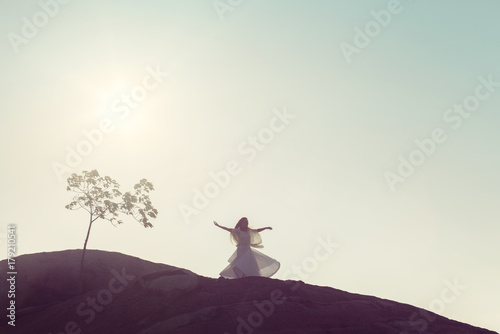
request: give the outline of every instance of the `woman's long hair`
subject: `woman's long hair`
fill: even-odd
[[[234,229],[238,229],[245,230],[249,228],[248,223],[248,219],[246,217],[242,217],[237,223],[234,228]]]
[[[242,217],[237,223],[234,228],[234,230],[248,230],[249,226],[248,225],[248,220],[246,217]],[[233,232],[231,233],[230,234],[230,240],[232,244],[238,244],[238,240],[236,240],[236,238]]]
[[[262,240],[258,232],[251,230],[250,226],[248,224],[248,220],[246,217],[242,217],[235,226],[234,230],[237,230],[236,229],[245,231],[249,230],[250,234],[250,246],[257,248],[261,248],[263,247],[262,242]],[[231,243],[235,243],[238,244],[238,240],[236,240],[234,233],[230,233],[230,237]]]

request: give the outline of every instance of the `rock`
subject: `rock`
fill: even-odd
[[[142,276],[139,278],[139,282],[143,288],[157,290],[164,293],[174,293],[172,292],[184,293],[192,290],[198,286],[198,281],[197,277],[186,272],[181,270],[175,271],[164,271]]]
[[[24,255],[17,257],[18,273],[16,302],[20,303],[17,309],[15,333],[25,334],[40,333],[142,334],[247,333],[279,333],[394,334],[427,334],[431,333],[456,334],[493,334],[494,332],[451,320],[413,306],[371,296],[355,294],[328,287],[320,287],[290,280],[286,281],[262,277],[250,277],[234,280],[209,278],[197,275],[188,270],[146,261],[119,253],[95,251],[87,251],[83,292],[75,295],[74,287],[81,249],[58,252]],[[13,328],[4,322],[0,324],[0,332],[11,332]],[[7,300],[6,295],[1,295],[2,307],[6,307]],[[0,270],[6,271],[6,261],[0,261]],[[1,281],[0,289],[6,291],[6,281]],[[415,314],[424,316],[415,321]]]
[[[161,322],[156,323],[152,326],[138,333],[139,334],[146,334],[165,333],[173,331],[192,324],[203,322],[213,319],[216,315],[217,307],[212,306],[208,306],[193,312],[185,313],[166,320]]]

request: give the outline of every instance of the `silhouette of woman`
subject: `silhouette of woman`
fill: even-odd
[[[263,248],[262,241],[259,232],[263,231],[267,229],[272,230],[271,226],[258,229],[249,229],[247,217],[242,217],[238,222],[233,229],[222,226],[214,221],[214,225],[231,233],[231,240],[236,243],[237,249],[228,260],[229,264],[220,274],[223,278],[241,278],[251,276],[257,276],[270,277],[276,273],[280,267],[280,263],[274,259],[269,257],[258,251],[254,248]]]

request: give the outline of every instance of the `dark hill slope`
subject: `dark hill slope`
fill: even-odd
[[[374,297],[350,293],[328,287],[320,287],[299,282],[256,277],[233,280],[207,278],[179,268],[150,262],[118,253],[89,250],[86,256],[85,278],[82,293],[76,293],[78,284],[78,269],[81,249],[57,252],[25,255],[17,257],[16,306],[16,327],[7,326],[4,320],[0,326],[1,333],[66,333],[119,334],[136,333],[140,334],[189,333],[301,333],[377,334],[382,333],[405,334],[438,333],[463,334],[469,333],[484,334],[493,332],[448,319],[412,306]],[[1,291],[7,291],[7,283],[4,279],[0,284]],[[0,270],[6,273],[6,261],[0,261]],[[7,306],[7,296],[2,293],[2,308]]]

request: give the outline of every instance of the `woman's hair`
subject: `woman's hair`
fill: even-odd
[[[248,219],[246,217],[242,217],[235,226],[235,229],[247,229],[248,227]]]
[[[262,248],[262,240],[259,234],[256,230],[252,230],[248,224],[248,220],[246,217],[242,217],[235,226],[235,227],[231,234],[230,235],[230,239],[232,243],[236,243],[237,245],[239,244],[238,237],[238,233],[233,233],[235,232],[234,230],[239,230],[248,231],[250,235],[250,246],[253,247],[258,248]]]

